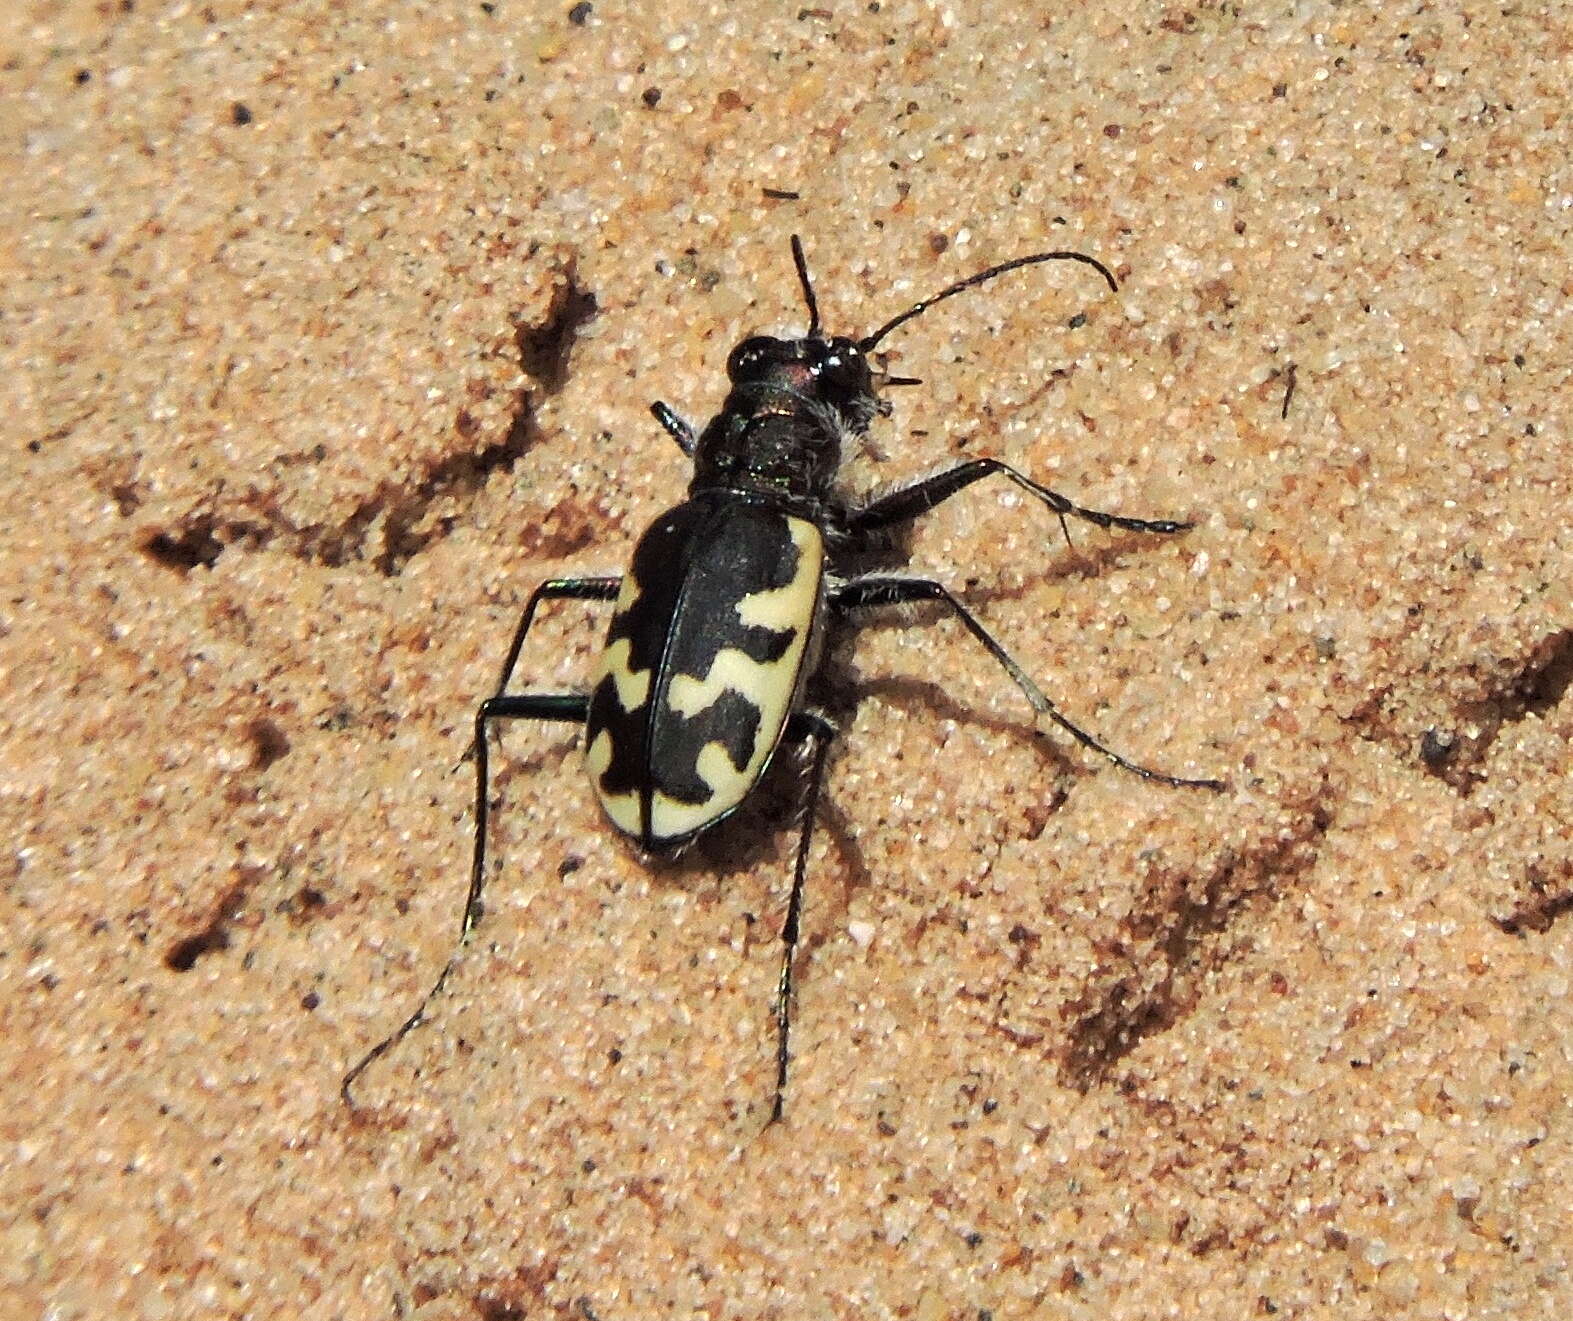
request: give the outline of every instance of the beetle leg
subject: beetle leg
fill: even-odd
[[[793,989],[793,965],[799,937],[802,902],[808,859],[830,742],[837,730],[828,719],[814,712],[799,711],[790,718],[785,736],[795,739],[811,739],[814,745],[809,785],[805,800],[803,821],[794,869],[793,881],[782,931],[783,955],[778,982],[775,1011],[778,1035],[777,1052],[777,1081],[769,1124],[782,1120],[790,1056],[790,1026]]]
[[[494,699],[502,697],[506,692],[527,634],[533,623],[538,607],[544,599],[615,600],[623,579],[619,576],[596,576],[584,578],[552,579],[541,583],[531,595],[513,637],[493,693]],[[466,760],[475,754],[477,744],[472,743],[465,753]]]
[[[510,682],[527,634],[533,623],[538,607],[544,599],[615,600],[622,583],[621,576],[596,576],[584,578],[551,579],[541,583],[531,595],[514,634],[493,693],[494,699],[503,696]],[[477,745],[473,742],[466,751],[464,760],[475,755]]]
[[[395,1031],[376,1045],[345,1075],[340,1087],[341,1100],[351,1108],[358,1108],[351,1092],[359,1076],[424,1021],[427,1008],[442,992],[483,912],[484,868],[488,776],[487,737],[489,722],[499,719],[526,718],[584,724],[589,697],[572,693],[499,695],[484,701],[476,714],[474,743],[477,780],[475,813],[476,823],[471,879],[455,948],[417,1008]]]
[[[1199,787],[1222,791],[1224,783],[1218,779],[1180,777],[1147,768],[1123,758],[1064,716],[979,621],[938,581],[876,574],[846,582],[832,589],[829,600],[833,608],[844,610],[874,606],[934,602],[945,605],[1006,671],[1038,713],[1045,715],[1084,746],[1103,755],[1114,764],[1141,777],[1179,787]]]
[[[341,1100],[354,1109],[353,1086],[361,1074],[423,1022],[428,1007],[440,995],[483,911],[484,870],[489,781],[487,737],[492,720],[525,718],[584,724],[589,698],[581,694],[509,694],[505,691],[540,602],[547,599],[614,600],[622,582],[619,577],[594,577],[578,579],[555,579],[542,583],[530,598],[511,643],[495,694],[477,709],[472,749],[476,765],[475,831],[470,882],[455,948],[421,1003],[397,1030],[377,1044],[345,1075],[340,1088]]]
[[[622,580],[620,576],[596,576],[584,578],[550,579],[540,584],[532,594],[522,615],[510,645],[494,694],[500,697],[505,691],[512,678],[512,673],[541,600],[554,599],[614,600],[620,589]]]
[[[692,425],[673,411],[668,405],[661,401],[657,401],[649,407],[652,415],[676,442],[685,455],[693,456],[697,442]]]
[[[979,479],[998,473],[1004,475],[1043,502],[1059,516],[1063,531],[1067,514],[1103,526],[1141,532],[1172,533],[1188,530],[1193,524],[1188,521],[1139,519],[1082,507],[999,460],[981,457],[961,464],[874,499],[848,514],[847,529],[856,535],[913,520]]]

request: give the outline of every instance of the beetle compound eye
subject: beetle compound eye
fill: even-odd
[[[756,336],[744,340],[734,348],[728,358],[727,371],[729,379],[735,383],[755,379],[767,368],[785,357],[783,341],[763,336]]]
[[[823,392],[831,398],[869,395],[872,389],[872,379],[866,358],[855,343],[849,340],[836,340],[831,343],[820,364],[819,373]]]

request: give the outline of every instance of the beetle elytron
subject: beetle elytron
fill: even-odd
[[[348,1105],[359,1073],[422,1022],[482,913],[488,809],[488,736],[495,721],[525,718],[583,724],[591,784],[610,822],[647,855],[670,856],[733,812],[758,784],[778,745],[787,740],[812,744],[803,820],[783,929],[783,955],[775,1002],[777,1068],[771,1122],[781,1119],[788,1069],[793,967],[812,830],[833,725],[805,702],[826,625],[861,609],[925,602],[944,607],[989,651],[1039,714],[1125,770],[1169,785],[1222,789],[1221,780],[1181,778],[1135,765],[1064,717],[976,618],[937,580],[890,574],[838,575],[840,564],[972,483],[996,473],[1010,479],[1064,520],[1069,515],[1105,527],[1172,535],[1192,526],[1187,521],[1138,519],[1081,507],[995,458],[976,458],[873,499],[847,499],[834,486],[844,444],[865,435],[874,417],[891,411],[881,388],[919,383],[875,368],[868,355],[897,327],[945,299],[1020,267],[1063,259],[1090,266],[1117,292],[1115,277],[1095,258],[1073,251],[1043,252],[989,267],[919,302],[860,339],[824,335],[801,243],[794,235],[790,246],[810,321],[803,338],[750,337],[733,348],[726,365],[730,388],[722,409],[699,434],[662,401],[650,411],[695,466],[688,498],[658,518],[637,544],[625,575],[549,580],[535,589],[513,637],[497,688],[475,717],[476,792],[473,861],[458,946],[416,1011],[346,1075],[340,1092]],[[615,602],[610,631],[591,693],[508,693],[513,670],[539,605],[550,598]]]

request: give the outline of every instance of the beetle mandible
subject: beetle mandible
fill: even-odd
[[[1040,252],[988,267],[920,301],[859,339],[825,335],[800,239],[793,235],[790,248],[810,322],[802,338],[748,337],[727,358],[729,390],[721,411],[699,432],[661,401],[650,412],[694,464],[688,498],[656,519],[636,545],[625,575],[548,579],[533,592],[514,633],[495,692],[476,712],[474,836],[470,883],[456,948],[414,1014],[356,1064],[340,1086],[347,1105],[359,1074],[424,1021],[482,914],[488,813],[488,738],[495,721],[530,719],[582,724],[591,785],[608,820],[645,855],[668,858],[731,814],[754,790],[783,741],[811,745],[801,828],[782,934],[782,960],[775,999],[776,1081],[769,1122],[782,1118],[789,1063],[793,970],[814,821],[834,725],[805,701],[827,625],[866,609],[930,602],[949,612],[990,653],[1035,709],[1083,745],[1137,776],[1175,786],[1222,790],[1222,780],[1176,776],[1134,764],[1064,717],[972,613],[937,580],[897,574],[840,575],[839,565],[971,484],[997,473],[1031,494],[1059,516],[1137,532],[1175,534],[1193,526],[1184,520],[1136,518],[1082,507],[995,458],[975,458],[870,499],[847,498],[835,486],[844,446],[865,436],[874,418],[892,411],[881,389],[920,383],[873,366],[870,354],[892,331],[940,302],[1018,268],[1058,260],[1091,266],[1116,293],[1117,280],[1099,260],[1077,251]],[[560,598],[616,603],[594,686],[589,693],[508,693],[517,659],[541,602]]]

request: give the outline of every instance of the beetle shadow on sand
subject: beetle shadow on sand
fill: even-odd
[[[824,652],[802,705],[827,717],[842,731],[831,743],[813,829],[829,838],[831,855],[820,870],[840,872],[844,901],[874,880],[857,845],[858,827],[835,803],[834,768],[860,703],[873,696],[934,715],[934,719],[987,730],[1030,746],[1048,763],[1046,790],[1058,806],[1072,780],[1090,772],[1078,749],[1057,743],[1054,731],[1040,727],[1024,700],[1020,712],[995,713],[955,696],[936,680],[912,675],[857,677],[852,664],[858,637],[869,632],[955,625],[941,606],[923,604],[860,612],[850,620],[828,619]],[[651,872],[686,884],[691,877],[726,878],[747,874],[773,860],[790,876],[808,797],[812,759],[806,745],[787,742],[777,751],[758,786],[737,810],[671,858],[645,857]],[[1157,536],[1150,534],[1104,534],[1097,545],[1074,543],[1059,554],[1046,556],[1040,572],[1019,574],[1011,583],[990,587],[973,578],[956,593],[965,605],[1023,600],[1040,581],[1069,578],[1094,579]],[[838,559],[836,576],[843,581],[862,572],[928,576],[924,566],[909,564],[910,524],[881,537],[876,544]],[[978,646],[960,627],[952,627],[954,645],[964,651]],[[812,894],[816,879],[812,863],[807,883]],[[1015,691],[1007,675],[999,671],[1000,682]]]

